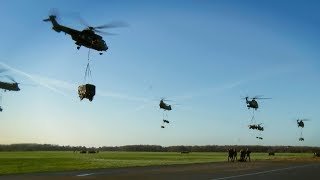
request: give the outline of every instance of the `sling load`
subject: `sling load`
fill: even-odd
[[[78,87],[78,93],[80,100],[84,100],[82,99],[86,98],[90,101],[92,101],[94,96],[95,96],[95,89],[96,89],[95,85],[91,84],[83,84]],[[88,78],[92,78],[91,74],[90,63],[90,49],[89,47],[88,56],[88,61],[85,72],[84,81],[86,82]]]

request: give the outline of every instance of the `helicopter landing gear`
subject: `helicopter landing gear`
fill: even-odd
[[[77,46],[78,51],[79,50],[81,46]]]

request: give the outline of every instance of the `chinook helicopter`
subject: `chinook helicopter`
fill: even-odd
[[[9,76],[4,76],[6,77],[12,81],[10,84],[10,82],[6,82],[0,81],[0,89],[4,89],[4,91],[20,91],[19,85],[17,84],[20,84],[16,82],[13,78]]]
[[[248,109],[252,108],[256,110],[259,108],[258,102],[255,100],[260,99],[272,99],[270,98],[263,98],[260,96],[256,96],[252,98],[251,98],[247,96],[246,97],[242,98],[246,100],[246,102]],[[252,100],[249,100],[250,99]]]
[[[307,119],[297,119],[297,126],[303,128],[304,128],[304,121],[310,121]]]
[[[171,105],[166,104],[164,101],[168,101],[169,100],[165,100],[163,97],[160,101],[159,105],[160,109],[164,109],[164,111],[171,111],[172,110]]]
[[[56,20],[57,16],[55,15],[50,15],[49,18],[43,20],[43,21],[48,22],[50,21],[53,25],[52,29],[57,32],[60,33],[61,31],[65,33],[65,34],[69,34],[73,40],[74,40],[78,50],[79,50],[81,46],[84,46],[88,48],[94,49],[98,51],[108,51],[108,47],[103,39],[101,35],[95,34],[98,33],[108,35],[114,35],[114,34],[101,31],[99,30],[102,29],[109,28],[124,27],[128,25],[122,22],[115,22],[99,26],[94,27],[88,25],[82,20],[81,20],[85,26],[87,26],[87,28],[81,31],[76,30],[59,24]],[[102,52],[98,53],[102,56]]]
[[[11,77],[7,75],[3,76],[11,80],[12,82],[13,83],[0,81],[0,89],[3,89],[5,91],[20,91],[19,85],[18,84],[20,83],[18,83]],[[0,94],[0,112],[4,111],[3,110],[2,105],[2,94]],[[0,70],[0,73],[4,71],[2,70]]]

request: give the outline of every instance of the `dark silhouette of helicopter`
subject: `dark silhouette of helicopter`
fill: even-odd
[[[242,98],[246,100],[246,102],[248,109],[252,108],[256,110],[259,108],[258,102],[255,100],[260,99],[272,99],[270,98],[263,98],[260,96],[256,96],[252,98],[251,98],[247,96],[246,97]],[[249,100],[250,99],[252,100]]]
[[[261,137],[255,137],[258,139],[263,140],[263,138]]]
[[[300,137],[299,140],[300,141],[304,141],[304,138]]]
[[[16,82],[13,78],[9,76],[4,76],[6,77],[12,81],[12,83],[8,82],[6,82],[0,81],[0,89],[4,89],[6,92],[6,90],[11,91],[20,91],[19,85],[17,84],[20,84]]]
[[[86,25],[83,21],[82,21],[85,26],[87,26],[87,28],[81,31],[76,30],[59,24],[56,20],[56,15],[50,15],[48,19],[44,19],[45,22],[51,21],[52,25],[53,25],[52,29],[55,31],[60,33],[61,31],[65,33],[65,34],[69,34],[75,42],[76,45],[78,45],[77,47],[78,51],[82,45],[88,48],[94,49],[98,51],[108,51],[108,47],[102,37],[95,33],[99,33],[109,35],[114,35],[114,34],[101,31],[98,29],[112,28],[119,27],[123,27],[127,26],[125,23],[121,22],[115,22],[95,27]],[[102,56],[102,52],[98,53]]]
[[[255,125],[257,124],[253,124],[248,126],[250,130],[251,129],[256,129],[260,131],[264,131],[264,127],[262,126],[260,125],[262,124]]]
[[[160,101],[159,106],[161,109],[164,109],[164,111],[171,111],[172,110],[171,105],[166,104],[164,101],[168,101],[169,100],[165,100],[163,97]]]
[[[298,119],[297,122],[297,126],[303,128],[304,128],[304,121],[310,121],[307,119]]]

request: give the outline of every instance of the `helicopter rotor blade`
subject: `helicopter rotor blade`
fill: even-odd
[[[24,83],[20,83],[18,84],[23,85],[36,87],[38,86],[35,84],[28,84]]]
[[[107,32],[94,29],[95,32],[100,34],[107,35],[117,35],[119,34],[113,33],[111,33]]]
[[[262,98],[260,98],[258,97],[253,99],[271,99],[273,98],[264,98],[260,97]]]
[[[5,77],[12,81],[12,82],[17,83],[14,78],[8,75],[5,75]]]
[[[128,27],[129,25],[125,22],[119,21],[115,21],[107,24],[94,27],[94,29],[98,29],[113,28],[124,27]]]
[[[76,19],[80,20],[79,21],[82,25],[88,27],[86,28],[90,28],[91,27],[79,14],[78,16],[77,14]],[[92,27],[92,28],[93,28],[94,27]]]
[[[262,95],[257,95],[252,98],[260,98],[264,96]]]
[[[8,71],[7,69],[0,69],[0,73],[2,73]]]

